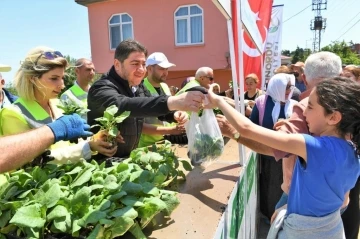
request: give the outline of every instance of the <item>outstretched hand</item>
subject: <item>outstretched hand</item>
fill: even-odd
[[[219,102],[221,101],[223,97],[215,94],[213,91],[213,89],[214,85],[210,85],[210,87],[208,91],[208,94],[205,96],[206,98],[205,108],[213,108],[218,107]]]

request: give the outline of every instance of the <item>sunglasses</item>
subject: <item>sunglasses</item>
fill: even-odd
[[[49,52],[44,52],[40,54],[38,58],[36,59],[35,64],[36,66],[39,60],[42,56],[48,60],[53,60],[58,57],[64,57],[61,52],[57,51],[51,52],[47,51]]]
[[[211,80],[209,81],[213,81],[214,79],[214,77],[207,76],[203,76],[205,77],[209,79]]]
[[[286,91],[287,90],[293,89],[294,85],[287,85],[286,87]]]

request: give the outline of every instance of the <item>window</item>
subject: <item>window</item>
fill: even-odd
[[[135,38],[133,36],[133,27],[132,18],[129,14],[125,13],[121,14],[114,15],[110,18],[109,23],[110,46],[110,49],[116,49],[116,48],[121,41],[131,38]]]
[[[203,16],[203,10],[197,5],[188,5],[186,6],[182,6],[178,8],[175,12],[174,16],[175,34],[175,45],[179,46],[183,45],[187,45],[200,44],[204,43]]]

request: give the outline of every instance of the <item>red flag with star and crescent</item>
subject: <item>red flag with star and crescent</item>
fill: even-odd
[[[247,29],[247,30],[251,36],[251,31],[259,31],[262,39],[261,38],[262,45],[262,49],[264,49],[267,34],[269,27],[271,16],[273,0],[244,0],[249,2],[250,7],[247,11],[251,10],[253,16],[256,21],[257,29]],[[260,89],[262,76],[261,61],[261,57],[264,57],[258,50],[256,46],[253,42],[249,36],[247,32],[244,32],[243,48],[244,74],[244,78],[251,73],[255,73],[258,77],[260,81],[258,86]]]

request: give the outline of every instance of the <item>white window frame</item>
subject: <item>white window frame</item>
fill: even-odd
[[[117,46],[116,45],[113,49],[112,46],[111,29],[111,27],[118,26],[120,29],[120,42],[124,40],[123,38],[122,25],[131,24],[132,35],[132,39],[134,39],[134,33],[133,22],[133,18],[129,13],[125,12],[123,13],[118,13],[111,15],[112,16],[108,19],[108,23],[109,41],[109,46],[110,50],[115,50]],[[131,22],[126,22],[122,23],[122,15],[127,15],[131,18]],[[111,19],[115,16],[119,16],[120,19],[120,23],[110,23]]]
[[[178,46],[186,46],[197,45],[201,45],[205,43],[204,32],[205,29],[204,24],[204,9],[197,4],[191,4],[189,5],[182,5],[177,8],[174,13],[174,19],[175,39],[175,45]],[[202,26],[202,42],[195,43],[191,43],[191,27],[190,18],[196,16],[201,16],[202,18],[202,22],[201,20]],[[177,20],[182,20],[185,19],[187,20],[187,42],[185,43],[178,43],[177,40]],[[182,7],[187,7],[188,9],[188,15],[184,16],[176,16],[176,12],[181,8],[184,8]],[[202,11],[202,13],[200,14],[196,14],[190,15],[190,8],[191,6],[195,6],[201,9]]]

